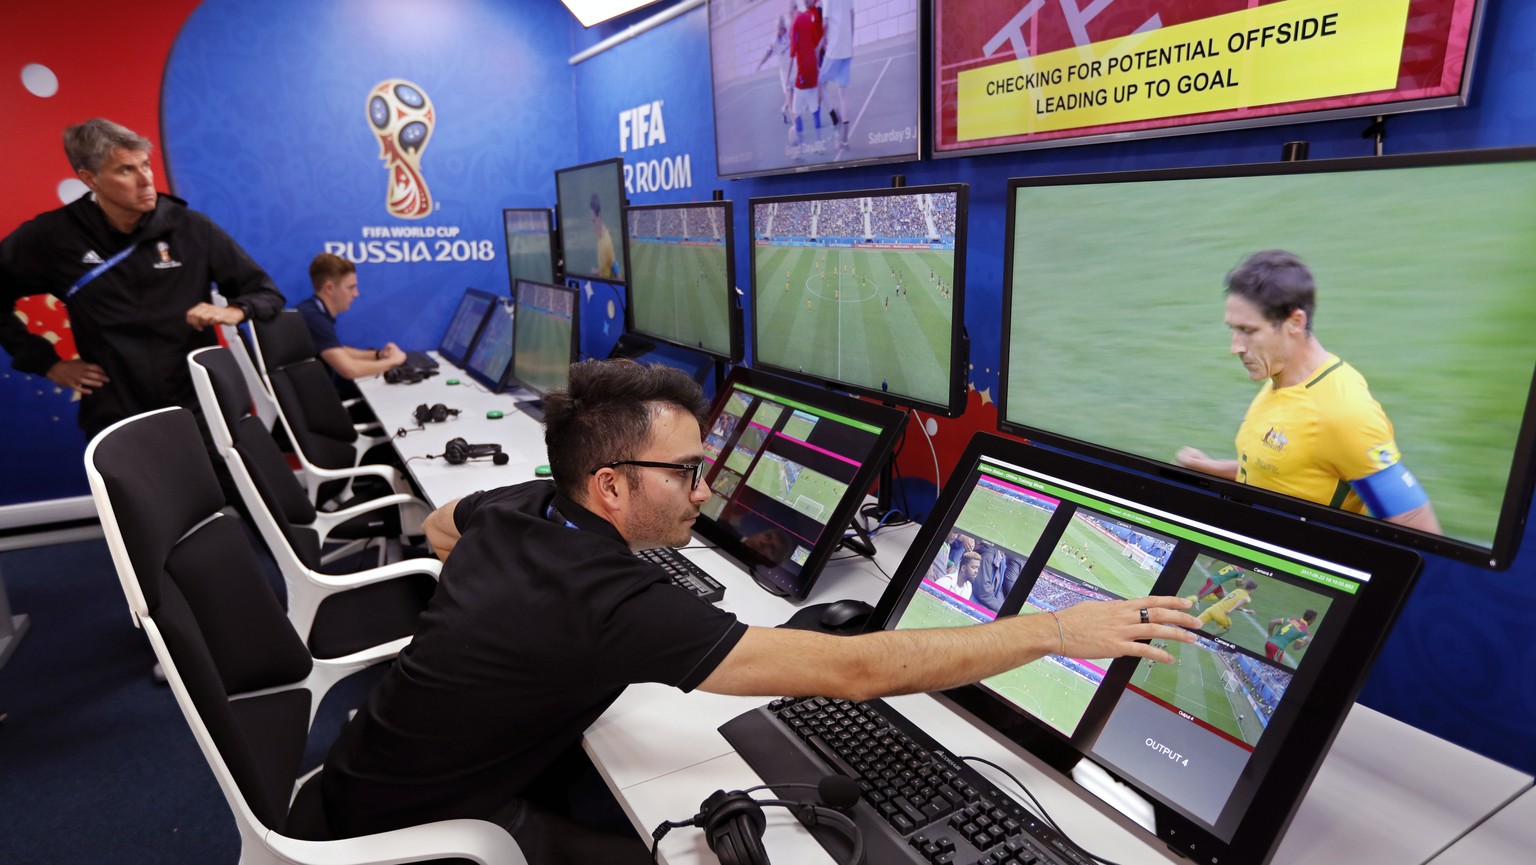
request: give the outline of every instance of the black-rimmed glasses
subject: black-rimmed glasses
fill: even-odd
[[[689,464],[636,460],[620,460],[599,466],[591,470],[588,474],[595,474],[603,468],[614,468],[626,465],[671,469],[679,473],[680,478],[688,482],[688,489],[692,490],[696,488],[701,478],[703,463]]]

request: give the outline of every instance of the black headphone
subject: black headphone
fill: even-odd
[[[420,382],[439,373],[437,369],[421,369],[405,366],[398,366],[385,371],[383,376],[386,383],[395,384],[414,384]]]
[[[448,407],[441,403],[429,406],[424,403],[417,406],[413,412],[413,416],[418,425],[423,425],[429,422],[444,422],[451,416],[457,417],[462,410]]]
[[[445,446],[444,458],[451,464],[458,465],[473,459],[490,458],[495,465],[505,465],[510,461],[510,457],[502,451],[502,445],[494,443],[471,444],[461,437],[457,437],[448,441]]]
[[[852,850],[845,865],[858,865],[863,861],[864,847],[862,834],[854,822],[844,811],[857,803],[860,797],[859,784],[847,776],[829,775],[816,784],[795,783],[775,785],[779,788],[813,788],[824,805],[813,802],[777,799],[753,799],[749,794],[767,786],[729,792],[718,790],[705,799],[698,814],[688,820],[663,822],[653,833],[653,861],[655,857],[655,845],[672,827],[699,826],[704,832],[707,845],[718,857],[722,865],[767,865],[770,861],[762,842],[766,821],[762,806],[773,805],[791,810],[799,821],[809,829],[825,824],[839,827],[852,842]]]

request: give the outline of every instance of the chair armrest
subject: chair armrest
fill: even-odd
[[[380,477],[389,482],[398,489],[404,479],[400,472],[391,466],[380,464],[366,464],[344,469],[328,469],[306,463],[305,468],[306,472],[322,479],[345,479],[371,475]]]
[[[408,559],[353,573],[336,575],[305,569],[309,581],[317,585],[333,588],[351,588],[375,583],[413,574],[428,574],[435,579],[439,577],[442,564],[438,559],[425,557]]]
[[[428,513],[431,508],[412,495],[401,493],[395,493],[366,501],[350,507],[334,511],[317,511],[314,526],[322,544],[326,541],[331,531],[338,525],[360,515],[388,507],[402,507],[401,517],[403,526],[408,524],[404,507],[411,506],[425,508]],[[420,517],[415,521],[419,525]]]
[[[292,860],[310,865],[380,865],[448,858],[465,858],[481,865],[527,865],[527,861],[517,843],[505,829],[487,821],[455,818],[392,831],[337,841],[316,842],[293,839],[268,830],[263,839],[271,851]]]

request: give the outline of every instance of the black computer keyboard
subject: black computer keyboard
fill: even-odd
[[[437,369],[439,365],[437,361],[424,351],[414,350],[406,352],[406,360],[403,366],[420,370]]]
[[[663,547],[639,551],[639,557],[658,565],[665,570],[674,584],[692,593],[703,600],[713,603],[722,599],[725,591],[724,586],[713,578],[700,567],[673,548]]]
[[[944,865],[1091,865],[1093,860],[1071,847],[1061,836],[881,700],[860,703],[816,697],[780,699],[726,722],[719,730],[770,787],[795,783],[814,785],[828,774],[842,774],[858,781],[863,794],[851,814],[863,837],[868,863],[905,862]],[[831,827],[807,827],[837,862],[845,861],[852,845]],[[802,800],[816,795],[788,787],[774,790],[781,798]]]

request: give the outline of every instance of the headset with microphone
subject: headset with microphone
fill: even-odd
[[[444,423],[450,416],[457,417],[462,411],[455,408],[450,408],[440,402],[430,406],[424,403],[419,405],[414,409],[413,416],[418,425],[424,425],[429,422]]]
[[[704,831],[706,843],[724,865],[768,865],[770,860],[762,842],[766,821],[762,806],[770,805],[788,808],[807,829],[823,825],[837,826],[851,841],[853,847],[844,865],[859,865],[863,860],[863,835],[846,811],[858,802],[861,792],[857,782],[845,776],[829,774],[816,784],[796,783],[773,785],[776,789],[799,788],[816,790],[820,802],[774,799],[754,799],[748,794],[765,788],[769,785],[730,792],[718,790],[705,799],[698,814],[685,821],[665,821],[653,831],[652,859],[661,838],[675,827],[698,826]]]
[[[502,451],[502,445],[494,443],[471,444],[461,437],[456,437],[446,443],[443,457],[451,464],[456,465],[463,464],[471,460],[490,458],[495,465],[506,465],[511,457]]]

